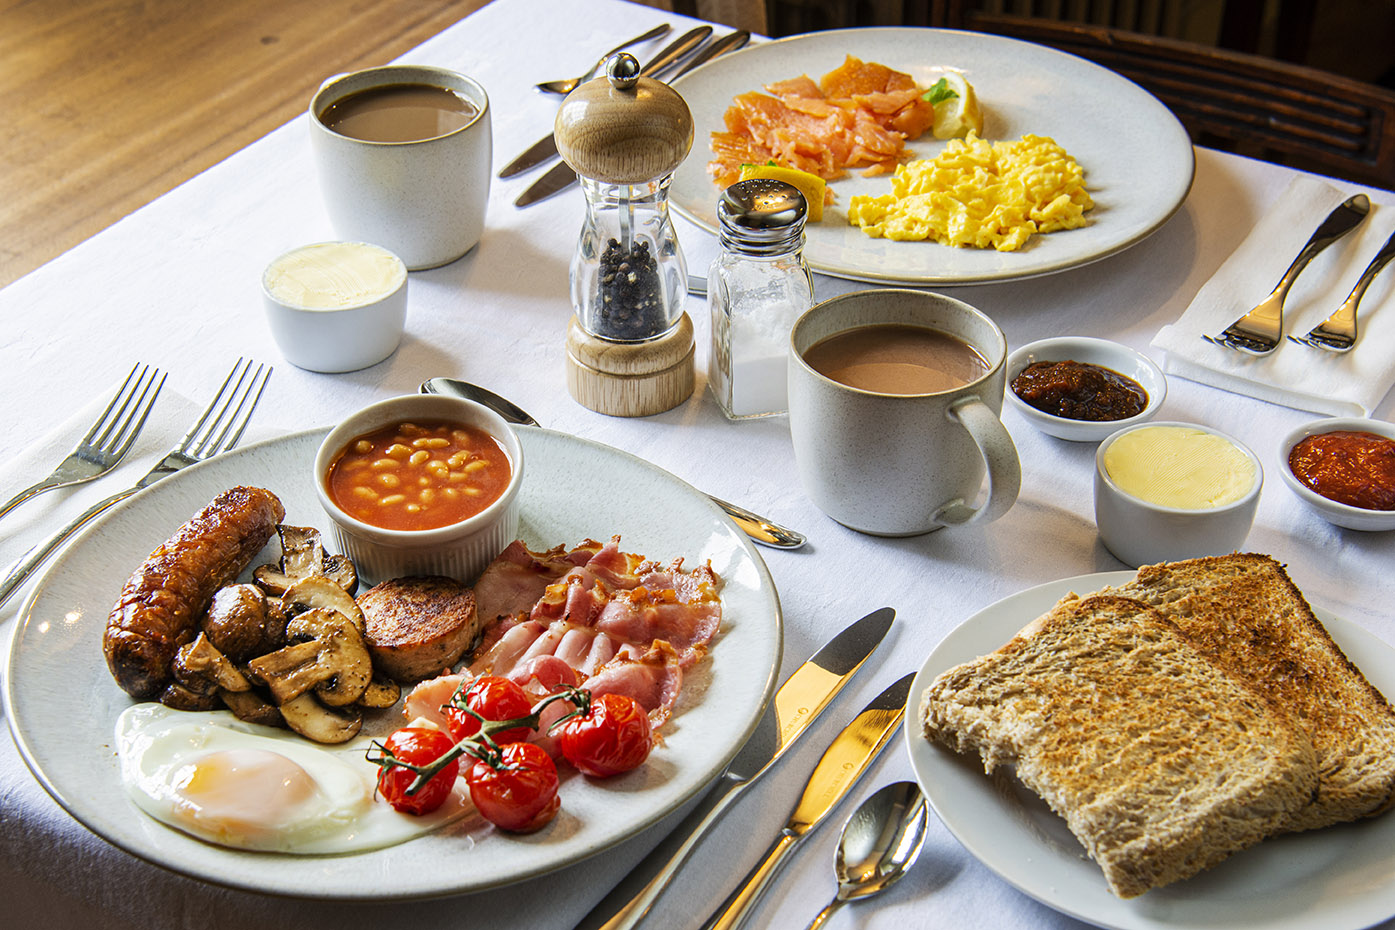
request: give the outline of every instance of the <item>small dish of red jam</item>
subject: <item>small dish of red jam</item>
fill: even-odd
[[[1336,430],[1309,436],[1297,443],[1288,454],[1288,466],[1301,483],[1318,494],[1333,501],[1368,510],[1395,511],[1395,440],[1371,432],[1352,430]]]
[[[1306,507],[1333,525],[1360,531],[1395,531],[1395,424],[1365,417],[1335,417],[1312,421],[1292,429],[1279,441],[1278,456],[1285,467],[1278,469],[1282,481]]]

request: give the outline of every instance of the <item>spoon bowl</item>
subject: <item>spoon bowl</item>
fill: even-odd
[[[842,904],[879,894],[899,880],[918,858],[925,838],[928,817],[925,799],[915,782],[903,781],[886,785],[864,801],[845,823],[835,859],[835,872],[838,882],[836,897],[809,923],[808,930],[817,930]]]

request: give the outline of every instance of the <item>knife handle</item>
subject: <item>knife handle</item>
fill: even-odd
[[[743,925],[756,904],[768,888],[788,855],[804,834],[795,832],[786,828],[769,848],[761,860],[747,875],[740,886],[730,895],[702,927],[702,930],[737,930]]]
[[[672,878],[687,860],[707,831],[740,796],[750,782],[726,774],[683,821],[642,860],[576,925],[575,930],[630,930],[641,922],[669,886]]]

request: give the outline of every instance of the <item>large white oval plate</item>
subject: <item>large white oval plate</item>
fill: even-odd
[[[673,83],[692,111],[696,135],[692,151],[676,172],[669,193],[675,210],[715,235],[718,190],[707,171],[710,132],[724,130],[723,114],[737,94],[761,90],[765,84],[806,74],[816,79],[842,64],[847,53],[911,74],[922,86],[932,85],[945,70],[960,70],[973,87],[985,111],[984,139],[1009,141],[1029,133],[1055,138],[1084,168],[1086,185],[1096,203],[1086,227],[1034,237],[1018,252],[1004,252],[871,238],[846,222],[846,208],[851,196],[890,193],[890,175],[864,179],[856,170],[833,184],[838,200],[820,223],[807,226],[806,258],[814,270],[853,280],[916,285],[954,285],[1005,281],[1055,273],[1107,257],[1140,241],[1162,225],[1182,204],[1193,182],[1194,154],[1188,134],[1170,111],[1151,94],[1114,72],[1070,54],[1005,37],[948,30],[905,28],[872,28],[811,33],[753,46],[715,59]],[[946,144],[927,136],[908,145],[916,158],[934,158]]]
[[[1121,900],[1108,892],[1102,873],[1056,814],[1014,778],[986,777],[976,757],[961,756],[921,736],[919,698],[941,671],[995,650],[1069,591],[1084,594],[1132,580],[1134,572],[1111,572],[1074,577],[1034,587],[992,604],[960,625],[935,648],[913,682],[904,732],[916,778],[940,819],[970,853],[1019,890],[1054,909],[1097,926],[1122,930],[1358,930],[1395,915],[1395,816],[1271,838],[1190,879],[1156,889],[1132,900]],[[1395,693],[1395,649],[1359,626],[1314,609],[1336,642],[1377,688],[1387,695]]]
[[[183,470],[135,496],[81,536],[53,566],[26,605],[15,633],[4,689],[10,726],[27,765],[58,803],[95,833],[135,856],[204,881],[260,892],[341,900],[402,899],[476,891],[545,873],[597,853],[658,821],[712,782],[753,731],[774,689],[782,648],[782,619],[774,584],[754,547],[708,498],[663,470],[616,449],[545,429],[518,428],[526,459],[520,535],[533,549],[622,533],[622,548],[664,561],[683,556],[690,566],[709,560],[723,582],[723,624],[706,660],[686,676],[676,713],[648,764],[626,776],[595,783],[574,775],[563,780],[561,813],[547,829],[521,838],[484,831],[475,842],[458,827],[375,852],[324,857],[242,852],[206,844],[145,816],[124,795],[112,737],[117,715],[133,701],[113,683],[100,647],[107,614],[126,578],[154,548],[219,492],[238,483],[266,487],[281,496],[290,523],[327,528],[309,474],[324,429],[266,441]]]

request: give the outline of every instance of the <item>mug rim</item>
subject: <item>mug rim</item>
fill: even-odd
[[[418,145],[451,138],[475,127],[489,113],[489,98],[484,86],[471,77],[453,69],[433,65],[387,64],[334,75],[323,82],[312,97],[308,111],[309,118],[316,127],[334,137],[363,145],[388,147]],[[376,74],[405,74],[410,72],[443,75],[469,86],[472,92],[478,93],[481,103],[470,100],[477,110],[475,116],[466,123],[448,132],[422,139],[393,141],[367,140],[340,133],[326,125],[321,118],[323,111],[336,102],[352,94],[397,83],[430,83],[424,80],[413,81],[409,79],[375,81],[337,94],[330,100],[324,99],[332,90],[354,79]]]
[[[839,389],[874,398],[907,399],[940,397],[977,388],[1003,369],[1007,360],[1007,339],[1001,327],[981,310],[959,299],[935,292],[901,288],[874,288],[836,295],[819,302],[804,312],[791,327],[789,342],[789,352],[802,368],[820,380]],[[960,385],[938,391],[906,394],[874,391],[849,385],[825,375],[808,363],[796,346],[796,336],[801,327],[806,325],[811,315],[825,307],[848,300],[889,294],[902,295],[917,295],[917,299],[928,297],[954,305],[987,324],[1000,342],[996,364],[985,357],[988,367],[978,378]],[[829,333],[823,339],[854,330],[876,325],[917,325],[892,323],[886,321],[868,322],[864,321]],[[962,342],[983,359],[982,349],[956,334],[945,332],[950,336]],[[925,325],[929,329],[939,329]]]

